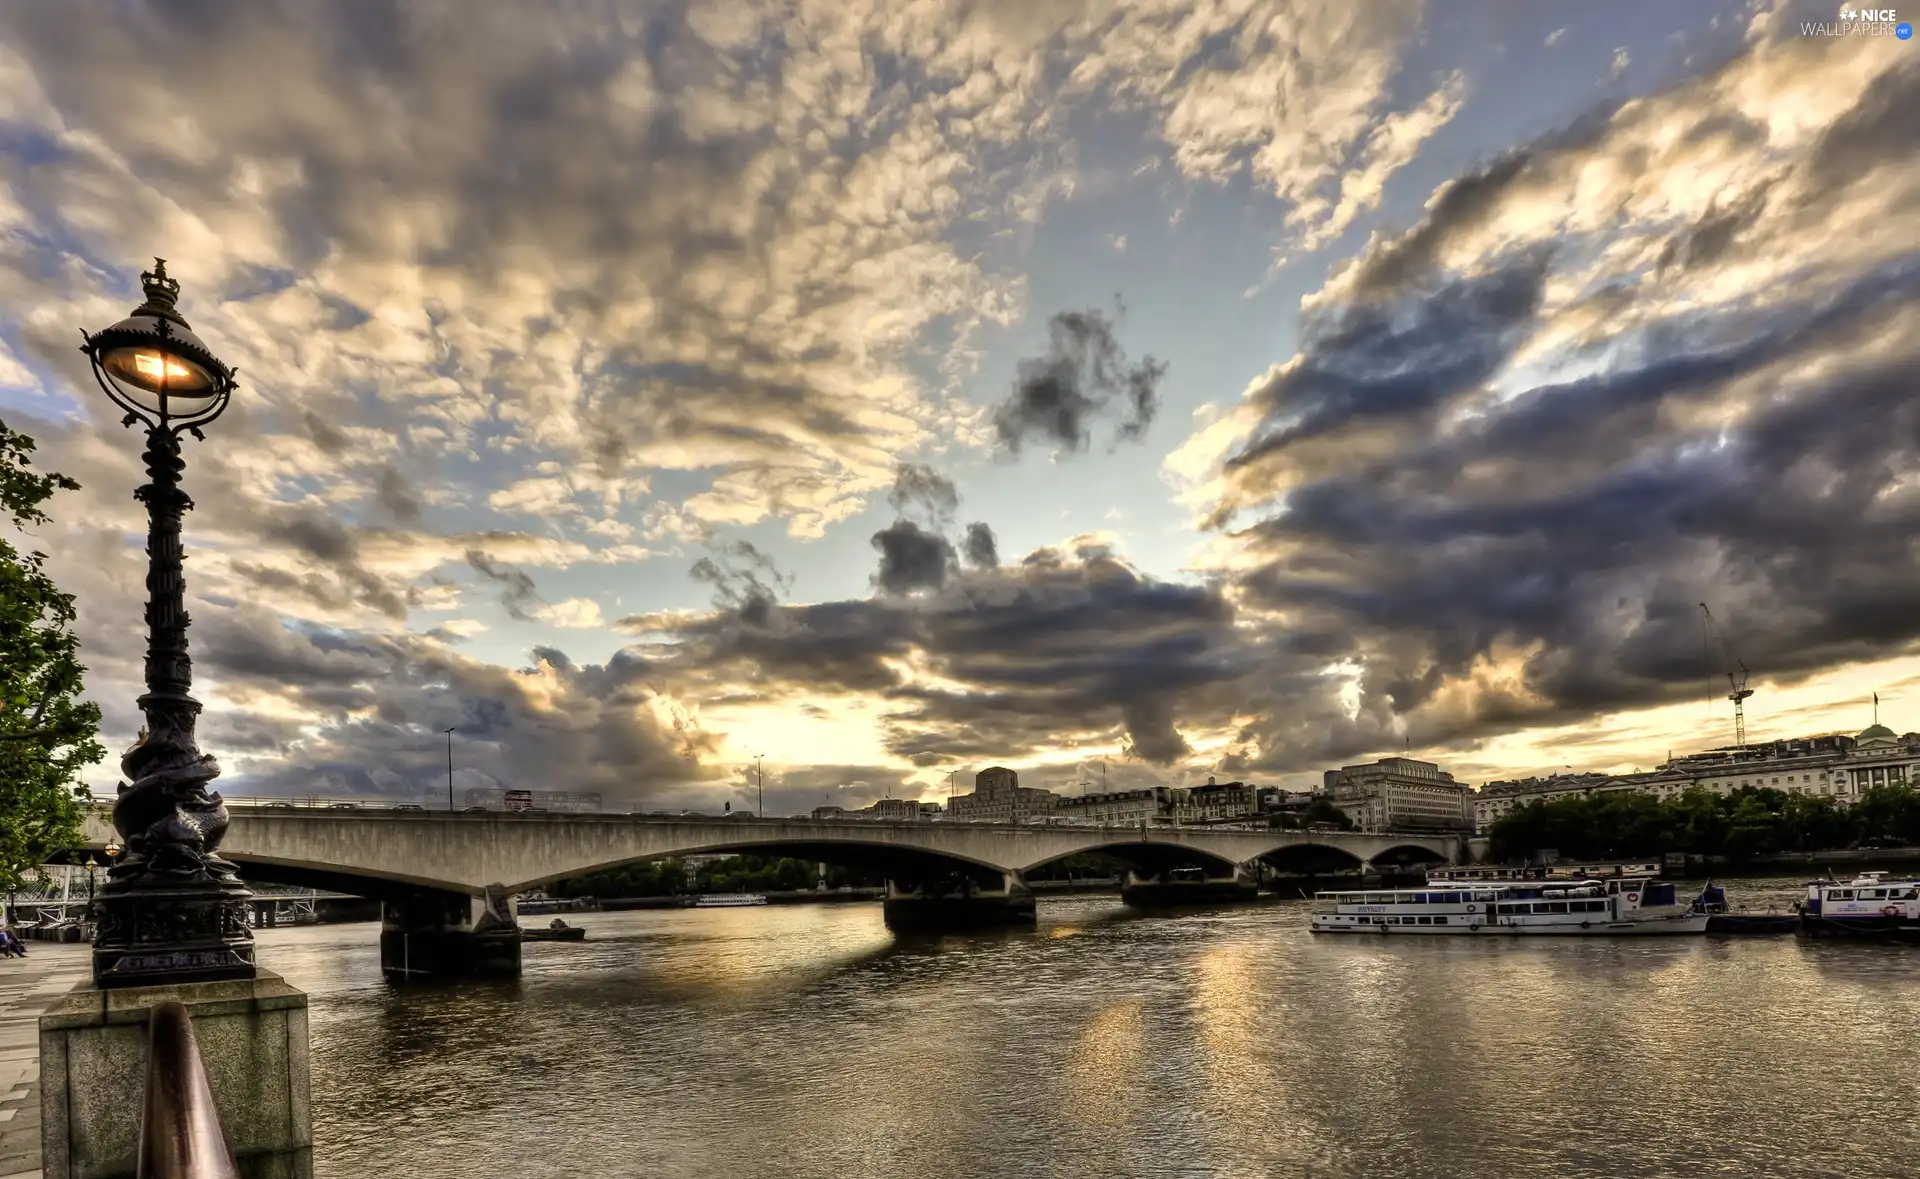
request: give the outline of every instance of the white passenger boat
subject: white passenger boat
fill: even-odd
[[[1834,880],[1809,882],[1802,910],[1802,930],[1812,937],[1868,936],[1920,942],[1920,880],[1888,880],[1885,871],[1864,872],[1848,883]]]
[[[1524,867],[1508,865],[1470,865],[1437,867],[1429,869],[1426,874],[1427,881],[1450,883],[1492,881],[1499,882],[1544,879],[1558,881],[1600,879],[1623,876],[1641,878],[1659,876],[1662,866],[1657,862],[1603,862],[1545,867]]]
[[[766,905],[769,900],[762,894],[731,893],[729,894],[706,894],[698,897],[694,902],[694,907],[736,907]]]
[[[1554,936],[1703,935],[1710,917],[1677,900],[1675,885],[1641,878],[1614,878],[1605,880],[1478,883],[1433,883],[1417,888],[1321,892],[1309,927],[1315,933]]]

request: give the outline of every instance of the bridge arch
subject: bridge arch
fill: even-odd
[[[1371,862],[1377,865],[1387,864],[1423,867],[1432,864],[1446,864],[1450,859],[1444,854],[1423,844],[1407,842],[1382,849],[1371,857]]]
[[[1058,853],[1021,865],[1018,870],[1025,874],[1076,855],[1097,854],[1120,860],[1144,874],[1155,874],[1174,868],[1193,866],[1205,868],[1213,875],[1229,875],[1238,867],[1237,861],[1226,856],[1165,840],[1155,841],[1123,837]]]
[[[869,871],[906,882],[961,873],[982,882],[998,884],[1006,870],[999,865],[963,855],[856,839],[837,839],[824,841],[729,839],[696,846],[637,854],[567,866],[524,880],[506,883],[507,892],[520,893],[547,886],[563,880],[617,870],[650,861],[712,855],[753,855],[772,858],[786,857]]]
[[[1366,858],[1351,849],[1328,843],[1297,841],[1290,841],[1278,845],[1260,854],[1257,859],[1270,869],[1285,873],[1305,875],[1356,870],[1367,862]]]

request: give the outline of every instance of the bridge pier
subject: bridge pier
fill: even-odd
[[[521,939],[510,897],[501,886],[489,886],[485,897],[427,890],[382,902],[381,961],[384,976],[397,981],[432,978],[518,978],[521,970]]]
[[[889,878],[882,916],[889,929],[900,933],[947,932],[1013,926],[1032,926],[1036,921],[1035,897],[1021,873],[1003,871],[998,887],[967,874],[943,880],[902,882]]]
[[[1220,903],[1253,899],[1258,893],[1258,880],[1243,866],[1236,865],[1231,874],[1212,876],[1199,869],[1179,868],[1144,875],[1130,869],[1121,889],[1122,903],[1136,907],[1154,907]]]

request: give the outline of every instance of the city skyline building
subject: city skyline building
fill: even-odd
[[[1483,833],[1515,807],[1531,801],[1630,789],[1670,800],[1697,786],[1724,796],[1744,787],[1763,787],[1833,799],[1846,807],[1874,786],[1913,783],[1920,774],[1920,732],[1898,733],[1876,720],[1857,735],[1831,734],[1740,746],[1727,746],[1669,758],[1653,770],[1626,774],[1570,773],[1485,783],[1472,799],[1475,832]]]
[[[1474,818],[1469,788],[1432,762],[1405,757],[1387,757],[1371,763],[1350,765],[1324,772],[1324,793],[1362,830],[1434,829],[1459,831],[1472,829]]]
[[[1019,786],[1017,772],[1002,766],[992,766],[975,774],[975,790],[969,794],[953,796],[948,802],[947,815],[953,821],[996,822],[1022,822],[1029,818],[1053,814],[1062,799],[1060,795],[1044,789]]]

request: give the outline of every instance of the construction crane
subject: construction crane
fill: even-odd
[[[1726,676],[1731,690],[1726,698],[1733,702],[1737,750],[1744,750],[1746,737],[1744,713],[1744,701],[1755,693],[1748,687],[1749,669],[1734,653],[1711,613],[1706,603],[1702,602],[1700,606],[1705,634],[1711,646],[1716,646],[1721,654]]]

